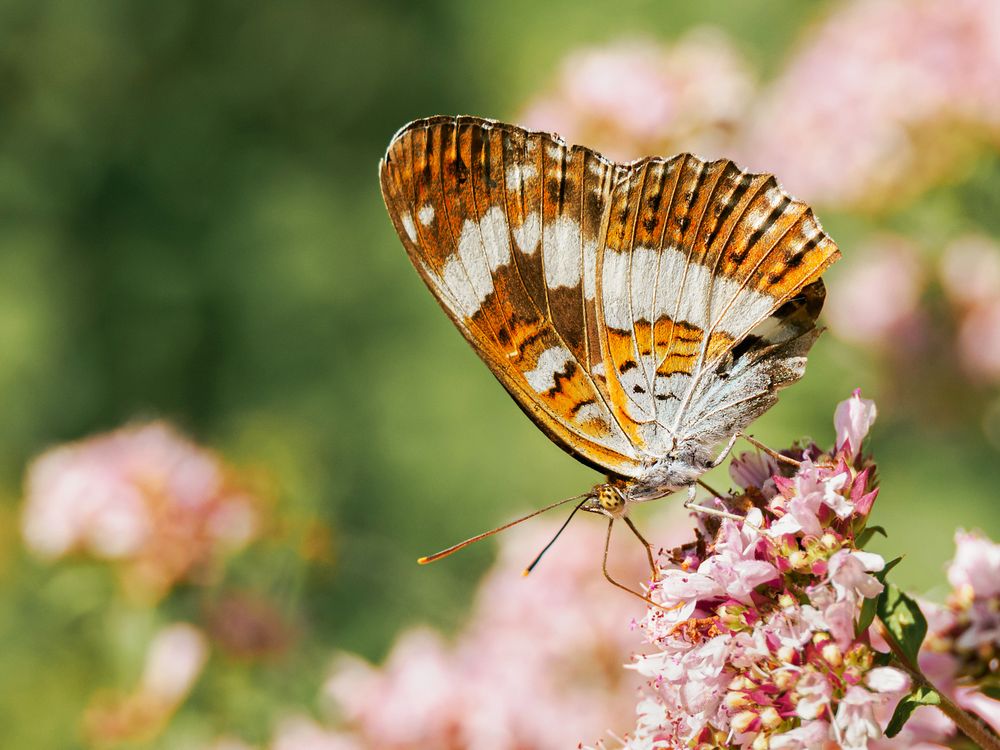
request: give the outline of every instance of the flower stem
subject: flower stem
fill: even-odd
[[[909,674],[916,684],[934,691],[940,698],[939,709],[950,718],[963,733],[982,750],[1000,750],[1000,737],[979,717],[964,710],[955,703],[942,691],[933,685],[917,666],[912,663],[882,623],[879,621],[879,630],[890,648],[897,666]]]

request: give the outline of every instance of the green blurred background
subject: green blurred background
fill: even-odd
[[[204,680],[162,746],[183,746],[185,722],[207,721],[221,732],[238,726],[249,741],[261,741],[281,707],[312,702],[330,650],[344,649],[378,660],[401,629],[418,622],[455,628],[494,550],[489,542],[430,568],[416,567],[414,558],[593,483],[598,478],[556,448],[522,415],[437,308],[407,260],[382,207],[375,168],[391,135],[406,121],[440,112],[513,119],[552,79],[563,56],[577,48],[639,33],[667,43],[695,25],[712,24],[728,33],[765,81],[776,72],[827,4],[777,0],[590,4],[513,0],[506,3],[313,1],[32,2],[0,2],[0,384],[0,480],[3,496],[0,554],[0,717],[5,747],[60,748],[81,744],[77,717],[94,688],[129,683],[152,621],[196,613],[202,593],[181,589],[156,612],[120,601],[103,566],[83,561],[47,565],[24,552],[17,525],[25,462],[48,447],[145,417],[165,417],[242,469],[266,477],[283,533],[232,562],[226,580],[264,592],[298,633],[295,647],[279,661],[236,663]],[[777,447],[806,434],[829,443],[833,406],[859,386],[883,408],[872,442],[884,483],[875,516],[891,535],[877,550],[908,555],[893,575],[912,589],[941,592],[955,526],[1000,536],[998,453],[980,424],[995,388],[970,385],[941,362],[928,363],[942,374],[914,386],[887,358],[827,335],[816,345],[807,375],[754,430]],[[971,227],[995,235],[1000,229],[1000,158],[988,148],[955,178],[891,212],[819,211],[846,256],[875,231],[890,229],[943,238]],[[318,527],[324,553],[303,557],[300,547]]]

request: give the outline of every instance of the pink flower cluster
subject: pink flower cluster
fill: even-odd
[[[550,538],[553,524],[536,521],[519,526],[501,538],[500,559],[482,582],[469,621],[451,640],[426,627],[403,632],[382,665],[376,666],[347,653],[336,657],[320,697],[328,715],[323,719],[291,714],[277,724],[268,747],[274,750],[405,750],[478,748],[482,750],[557,750],[578,746],[582,738],[597,741],[612,727],[625,728],[632,720],[640,677],[621,668],[640,643],[639,632],[629,624],[642,614],[641,602],[611,587],[600,575],[600,560],[594,556],[603,543],[602,530],[587,522],[570,525],[557,548],[525,579],[522,569]],[[628,581],[649,573],[647,558],[639,544],[614,549],[614,574]],[[249,750],[250,746],[235,737],[222,737],[211,750]],[[670,539],[672,524],[659,530]]]
[[[713,29],[695,29],[667,48],[647,40],[633,39],[574,52],[565,59],[553,86],[530,103],[519,118],[526,126],[558,132],[573,142],[589,144],[616,160],[689,151],[708,157],[733,156],[743,167],[774,173],[793,194],[811,203],[879,208],[909,199],[965,161],[981,141],[995,141],[1000,132],[1000,98],[994,94],[1000,71],[1000,18],[994,0],[852,0],[834,5],[824,20],[809,27],[800,47],[774,82],[759,88],[752,67],[727,36]]]
[[[895,354],[923,352],[932,336],[931,309],[922,298],[931,280],[940,283],[956,333],[947,338],[953,340],[959,366],[973,382],[1000,383],[1000,245],[986,235],[968,234],[952,240],[942,250],[935,274],[917,243],[898,235],[882,235],[865,244],[830,281],[838,293],[831,296],[825,312],[831,330],[843,340]]]
[[[980,235],[966,235],[955,240],[946,247],[940,262],[941,283],[948,299],[955,308],[958,328],[957,341],[959,358],[965,371],[978,381],[1000,382],[1000,246],[990,238]]]
[[[683,747],[789,750],[824,747],[829,742],[850,750],[861,749],[883,733],[879,716],[909,690],[909,676],[893,667],[881,666],[868,634],[855,632],[863,602],[880,594],[884,585],[874,576],[886,565],[880,556],[860,550],[857,542],[878,491],[874,484],[874,467],[860,456],[861,443],[875,417],[874,404],[855,393],[836,410],[837,448],[827,455],[814,446],[789,452],[801,463],[795,471],[767,456],[744,454],[732,463],[731,476],[743,489],[742,494],[715,498],[707,510],[724,516],[701,514],[696,541],[676,549],[663,559],[659,578],[651,587],[650,596],[659,606],[649,608],[642,625],[653,651],[637,657],[631,666],[648,680],[650,692],[639,706],[638,726],[626,745],[634,750]]]
[[[624,728],[630,723],[640,680],[621,666],[639,645],[639,635],[628,623],[642,613],[641,602],[610,586],[600,574],[599,551],[603,542],[603,532],[588,522],[572,524],[555,549],[527,579],[520,572],[552,534],[552,523],[534,522],[512,530],[502,541],[500,560],[481,585],[469,622],[451,643],[433,631],[419,628],[402,635],[380,668],[354,657],[344,656],[336,662],[325,689],[339,718],[339,730],[331,730],[330,743],[353,740],[353,747],[386,750],[415,750],[425,748],[480,748],[484,750],[520,750],[576,747],[583,738],[595,742],[611,728]],[[632,581],[650,573],[642,548],[633,541],[614,550],[618,563],[615,574]]]
[[[1000,71],[1000,14],[994,0],[854,0],[834,5],[827,18],[809,32],[800,49],[764,97],[739,150],[750,166],[774,172],[795,195],[814,203],[849,205],[895,202],[912,195],[961,161],[978,134],[993,138],[1000,132],[1000,99],[994,94]]]
[[[242,547],[257,534],[258,514],[254,499],[233,481],[227,468],[215,454],[192,443],[163,422],[156,422],[124,428],[47,451],[32,463],[26,477],[22,530],[27,547],[41,558],[52,560],[75,552],[118,563],[127,591],[143,599],[157,599],[179,580],[200,572],[217,551]]]
[[[845,341],[881,349],[915,348],[923,334],[921,300],[928,276],[918,247],[904,236],[883,235],[874,238],[857,249],[831,282],[837,294],[831,294],[825,309],[825,318],[834,334]]]
[[[920,668],[933,684],[962,708],[979,716],[1000,733],[1000,701],[987,695],[989,691],[995,696],[1000,688],[1000,546],[979,534],[960,531],[955,534],[956,554],[947,571],[953,589],[945,606],[922,600],[919,605],[928,622],[928,632],[919,657]],[[950,719],[933,706],[918,707],[898,736],[891,740],[880,740],[872,750],[897,750],[966,747],[967,743]]]
[[[955,535],[956,554],[948,570],[948,578],[954,589],[947,606],[952,619],[947,628],[940,628],[937,637],[940,642],[937,647],[948,646],[948,651],[957,661],[956,674],[977,681],[989,678],[995,687],[1000,687],[1000,546],[979,534],[960,530]]]
[[[988,696],[987,691],[996,697],[1000,691],[1000,546],[979,534],[960,530],[955,534],[956,554],[948,569],[948,579],[954,588],[945,607],[921,603],[930,624],[929,634],[920,657],[921,668],[962,707],[977,714],[991,725],[995,731],[1000,732],[1000,700]],[[925,731],[921,740],[942,742],[956,733],[948,718],[940,716],[922,723]]]
[[[624,40],[608,46],[578,50],[564,61],[554,88],[530,103],[519,120],[530,128],[557,132],[575,143],[585,143],[612,158],[629,160],[653,154],[669,154],[684,149],[707,154],[718,153],[746,112],[755,84],[744,59],[724,35],[710,29],[695,29],[669,48],[644,40]]]

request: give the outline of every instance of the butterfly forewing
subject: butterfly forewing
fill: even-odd
[[[747,174],[727,160],[706,162],[688,154],[618,166],[587,148],[566,145],[560,138],[482,119],[438,117],[412,123],[394,137],[380,171],[386,205],[410,257],[444,308],[518,403],[559,445],[590,464],[621,476],[636,477],[682,439],[712,443],[742,428],[774,402],[778,390],[801,376],[824,294],[820,275],[840,254],[806,206],[784,194],[772,176]]]
[[[556,138],[474,118],[434,118],[409,125],[393,139],[381,168],[382,190],[389,212],[413,262],[447,312],[522,408],[563,448],[601,469],[630,477],[642,467],[638,451],[612,415],[592,365],[597,316],[592,287],[604,205],[614,183],[615,166],[584,148],[570,148]]]

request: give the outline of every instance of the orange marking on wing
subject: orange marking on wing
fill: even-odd
[[[666,315],[657,320],[655,328],[657,351],[663,351],[669,347],[657,370],[657,375],[666,376],[679,372],[688,374],[692,372],[701,349],[704,332],[701,328],[682,321],[673,321]]]

